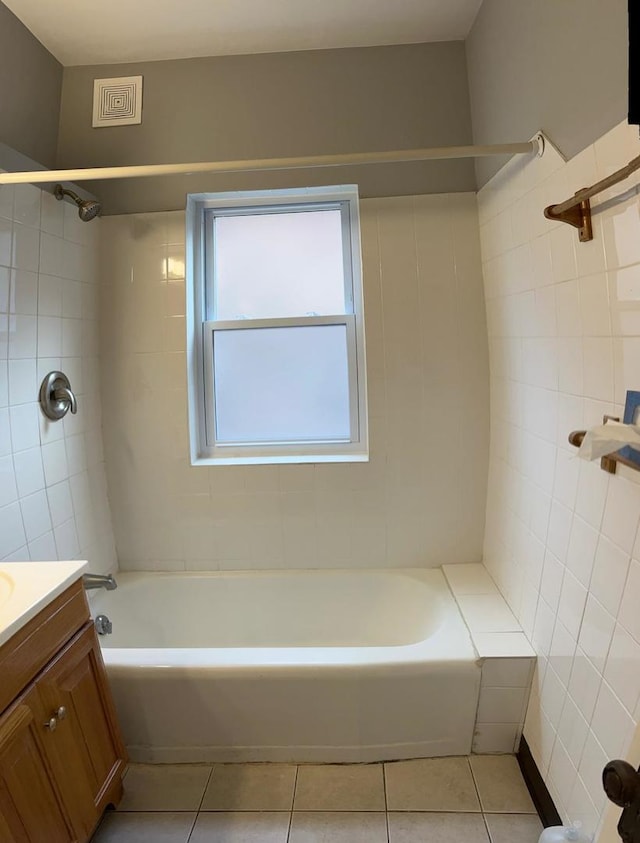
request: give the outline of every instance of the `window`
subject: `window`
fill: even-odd
[[[187,203],[187,338],[191,455],[193,464],[362,461],[367,459],[367,432],[363,310],[357,188],[346,186],[297,190],[188,195]]]

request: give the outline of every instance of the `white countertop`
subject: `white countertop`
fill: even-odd
[[[2,645],[49,603],[65,590],[84,573],[88,565],[87,561],[70,561],[66,562],[0,562],[0,645]]]

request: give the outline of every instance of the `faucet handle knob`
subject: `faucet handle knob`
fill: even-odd
[[[113,625],[109,618],[103,614],[99,614],[95,619],[95,624],[96,630],[99,635],[107,635],[112,634]]]
[[[46,417],[54,421],[62,419],[70,409],[74,415],[77,411],[77,401],[68,378],[64,373],[56,370],[48,373],[42,381],[39,395],[40,405]]]
[[[69,404],[69,408],[72,414],[77,414],[77,400],[74,393],[70,388],[63,386],[56,388],[53,392],[53,396],[55,400],[64,404],[65,402]]]

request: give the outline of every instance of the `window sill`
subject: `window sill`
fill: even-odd
[[[368,453],[352,454],[339,455],[335,454],[307,455],[280,455],[215,457],[192,457],[191,462],[192,466],[207,466],[220,465],[224,466],[235,465],[297,464],[334,463],[362,463],[370,461]]]

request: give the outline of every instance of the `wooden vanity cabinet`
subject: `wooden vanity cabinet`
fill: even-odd
[[[122,793],[122,777],[126,763],[126,752],[119,731],[99,645],[83,590],[78,581],[0,648],[0,779],[0,843],[87,843],[107,805],[119,803]],[[7,706],[7,698],[18,685],[20,689]],[[55,647],[50,638],[55,629]]]
[[[37,691],[33,688],[0,718],[0,841],[23,843],[48,840],[52,843],[68,843],[75,839],[52,781],[52,776],[42,744],[41,725],[37,718],[38,704],[36,700]]]

